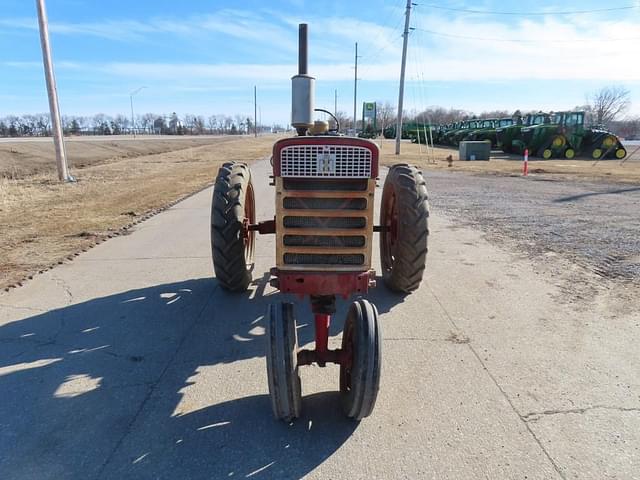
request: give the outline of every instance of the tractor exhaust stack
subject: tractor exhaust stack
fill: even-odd
[[[315,86],[315,78],[308,74],[308,55],[307,24],[299,24],[298,74],[292,77],[292,126],[296,129],[299,136],[304,136],[307,132],[314,124],[313,116],[314,108]]]

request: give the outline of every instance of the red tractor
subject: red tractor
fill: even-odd
[[[266,316],[268,386],[275,418],[287,421],[299,416],[301,408],[301,385],[298,370],[302,365],[336,363],[340,365],[340,389],[344,411],[348,417],[359,420],[372,413],[379,388],[382,340],[376,307],[363,297],[376,282],[372,262],[373,233],[379,231],[382,273],[385,284],[393,291],[407,293],[416,290],[421,282],[426,263],[429,215],[426,184],[421,172],[406,164],[393,165],[387,173],[382,195],[380,225],[374,225],[374,194],[379,171],[379,148],[373,141],[339,135],[339,126],[330,132],[326,122],[314,122],[314,78],[307,74],[307,24],[299,26],[299,73],[292,78],[292,123],[298,136],[281,140],[274,145],[272,160],[276,207],[275,219],[257,223],[255,216],[255,197],[249,167],[243,163],[227,163],[220,168],[214,188],[211,222],[211,236],[214,268],[217,281],[228,291],[245,291],[251,284],[255,233],[276,234],[276,266],[271,271],[271,284],[284,293],[309,297],[315,319],[315,350],[299,349],[293,303],[285,302],[270,304]],[[328,349],[329,325],[336,308],[336,296],[347,298],[354,295],[358,298],[349,307],[343,331],[341,349]]]

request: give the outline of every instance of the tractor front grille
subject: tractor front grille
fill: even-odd
[[[367,271],[371,264],[371,242],[373,234],[373,195],[376,180],[368,178],[327,179],[323,178],[288,178],[276,177],[277,201],[276,230],[279,234],[277,238],[277,267],[285,270],[304,271]]]
[[[284,178],[283,181],[284,190],[320,191],[356,191],[365,192],[368,188],[368,179],[346,179],[338,181],[334,180],[318,180],[312,181],[301,179]]]
[[[285,209],[328,209],[351,210],[364,210],[367,206],[367,200],[363,198],[320,198],[290,197],[285,197],[283,204]]]
[[[362,217],[330,217],[308,216],[285,216],[283,220],[283,225],[287,228],[294,228],[317,229],[363,229],[366,225],[366,218]]]
[[[367,179],[371,177],[372,152],[369,148],[347,145],[292,145],[282,148],[280,155],[281,177],[314,178],[362,178]]]
[[[286,253],[284,255],[284,263],[287,265],[297,265],[301,264],[312,265],[363,265],[366,257],[362,254],[344,254],[340,255],[336,254],[308,254]]]
[[[290,246],[294,247],[299,246],[322,247],[364,247],[366,243],[366,236],[320,236],[298,235],[284,235],[283,240],[285,246]]]

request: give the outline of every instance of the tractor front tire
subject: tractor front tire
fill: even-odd
[[[384,183],[381,206],[380,223],[383,228],[380,236],[381,261],[383,278],[387,287],[393,291],[404,293],[409,293],[419,288],[426,265],[426,259],[428,248],[428,225],[429,211],[427,187],[422,173],[416,167],[398,163],[390,168]]]
[[[255,242],[255,232],[245,232],[246,223],[255,223],[255,200],[249,167],[245,163],[227,162],[219,170],[214,188],[211,215],[211,243],[213,262],[216,279],[224,289],[234,292],[241,292],[247,289],[252,280],[253,258]]]
[[[340,369],[340,388],[343,410],[349,418],[359,421],[371,414],[375,405],[380,384],[381,364],[381,343],[382,337],[380,333],[377,308],[364,298],[352,303],[349,309],[343,332],[342,343],[342,350],[351,353],[351,362],[347,365],[341,364]]]

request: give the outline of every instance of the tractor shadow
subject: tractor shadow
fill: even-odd
[[[286,300],[295,302],[301,317],[311,319],[308,301],[266,292],[268,273],[263,274],[244,294],[228,294],[211,278],[196,279],[132,290],[21,318],[0,326],[0,419],[0,464],[4,478],[225,478],[238,475],[260,478],[301,478],[331,456],[351,435],[358,425],[342,416],[337,392],[304,396],[304,417],[288,426],[273,420],[266,384],[266,368],[261,360],[255,372],[257,388],[264,381],[264,394],[242,394],[236,385],[245,381],[233,368],[239,362],[263,358],[265,347],[263,316],[269,302]],[[299,329],[300,343],[313,341],[313,323]],[[184,393],[197,387],[196,407],[189,404],[195,400]],[[223,396],[232,400],[214,400]]]

